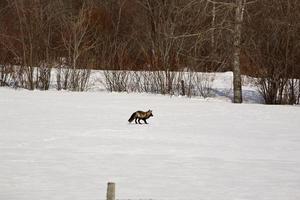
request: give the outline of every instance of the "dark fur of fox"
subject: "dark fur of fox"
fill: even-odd
[[[148,110],[147,112],[141,111],[137,111],[132,114],[128,121],[131,122],[134,120],[135,120],[136,125],[137,123],[141,124],[140,120],[143,120],[146,125],[147,123],[146,119],[150,118],[148,117],[153,117],[152,110]]]

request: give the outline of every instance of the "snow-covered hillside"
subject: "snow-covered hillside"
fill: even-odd
[[[117,182],[117,199],[141,199],[189,200],[193,199],[222,200],[243,199],[296,200],[300,199],[300,137],[299,130],[300,108],[293,106],[269,106],[253,104],[236,105],[222,100],[206,100],[164,96],[159,95],[93,92],[82,93],[50,91],[46,92],[4,89],[0,88],[0,200],[100,200],[105,199],[107,181]],[[154,117],[148,120],[149,125],[136,125],[127,123],[130,114],[138,109],[153,109]]]
[[[208,97],[209,98],[217,99],[225,101],[232,101],[233,95],[233,76],[232,72],[212,73],[206,73],[200,72],[193,75],[202,80],[200,84],[204,87],[208,87],[210,90]],[[242,76],[243,94],[243,101],[247,103],[264,103],[263,97],[261,95],[258,91],[258,89],[255,84],[255,79],[248,76]],[[103,71],[99,71],[95,70],[97,71],[92,71],[91,76],[88,82],[87,91],[106,91],[107,85],[105,76]],[[137,73],[146,73],[144,72],[132,72],[127,72],[128,76],[126,80],[126,84],[129,85],[136,84],[136,80],[134,75]],[[189,82],[189,73],[185,72],[185,73],[174,72],[176,79],[178,83],[182,80],[186,78],[185,83]],[[56,75],[54,70],[53,72],[51,86],[52,88],[56,88]],[[139,74],[139,81],[143,82],[144,74]],[[203,98],[203,95],[198,94],[192,97],[194,98]],[[191,83],[193,87],[197,87],[195,82]],[[179,96],[178,95],[175,88],[175,96]],[[179,77],[181,73],[183,77]],[[176,84],[172,87],[176,88]],[[176,81],[173,82],[176,83]]]

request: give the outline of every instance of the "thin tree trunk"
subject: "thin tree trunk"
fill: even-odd
[[[211,44],[213,52],[215,51],[215,28],[216,12],[216,7],[215,2],[213,2],[212,15],[212,20],[211,24],[212,28],[211,39]]]
[[[240,61],[241,43],[241,39],[242,27],[244,8],[245,4],[244,0],[236,0],[236,9],[235,18],[234,37],[233,57],[233,77],[234,97],[233,102],[236,103],[242,103],[242,88],[240,66]]]

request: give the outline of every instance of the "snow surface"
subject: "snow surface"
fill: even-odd
[[[222,100],[172,97],[157,95],[96,92],[87,92],[83,93],[50,91],[46,92],[18,90],[0,88],[0,200],[100,200],[105,199],[107,181],[116,182],[117,199],[210,200],[300,200],[300,106],[270,106],[255,104],[246,104],[238,105]],[[127,120],[133,111],[153,109],[154,117],[148,120],[148,125],[129,124]]]

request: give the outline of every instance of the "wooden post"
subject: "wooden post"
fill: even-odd
[[[107,188],[107,200],[115,200],[115,183],[109,182]]]
[[[181,84],[182,96],[185,96],[185,91],[184,80],[181,80]]]

